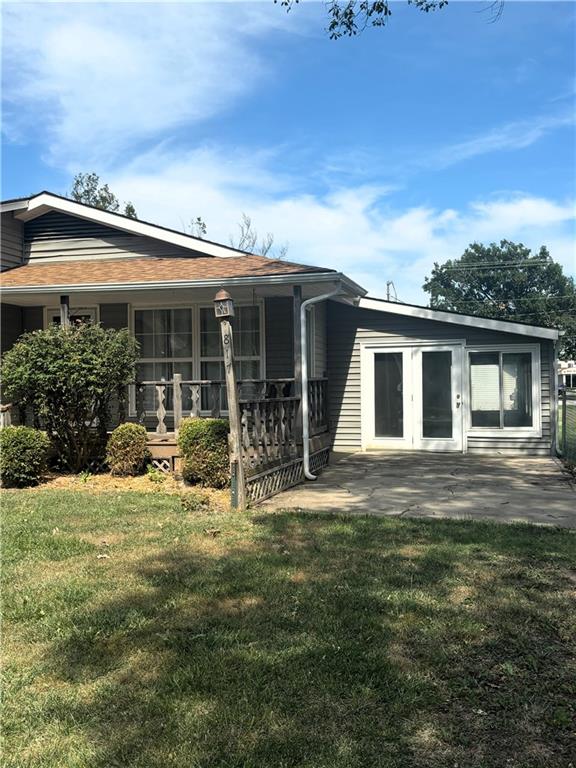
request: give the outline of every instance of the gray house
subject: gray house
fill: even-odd
[[[2,314],[2,350],[8,349],[23,332],[42,328],[67,316],[72,322],[95,321],[112,328],[129,328],[140,341],[139,383],[128,395],[126,417],[147,423],[160,458],[173,459],[176,441],[169,442],[181,413],[207,416],[224,410],[222,357],[212,303],[215,292],[224,286],[235,299],[238,367],[245,401],[259,402],[261,420],[269,402],[284,402],[274,437],[268,439],[280,457],[286,429],[291,434],[290,458],[308,474],[327,460],[328,451],[421,450],[507,454],[548,454],[554,451],[556,330],[435,310],[367,297],[365,290],[339,271],[262,257],[43,192],[29,198],[4,201],[1,206]],[[266,451],[258,423],[246,422],[246,444],[254,457]],[[181,398],[174,398],[174,381],[181,390]],[[266,418],[274,420],[270,405]]]

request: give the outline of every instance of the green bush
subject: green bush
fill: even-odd
[[[106,461],[113,475],[135,475],[143,473],[150,456],[147,444],[147,433],[144,426],[132,423],[125,423],[118,426],[111,434],[107,442]]]
[[[123,397],[127,384],[134,381],[138,344],[127,330],[105,329],[96,324],[87,323],[65,327],[53,325],[46,329],[24,334],[4,356],[2,364],[3,397],[22,407],[30,407],[50,436],[61,464],[75,473],[87,468],[96,454],[102,456],[106,443],[111,402],[114,397]]]
[[[23,487],[37,485],[46,466],[50,442],[46,434],[39,430],[23,426],[9,426],[0,430],[0,477],[3,487]]]
[[[228,485],[230,478],[228,444],[228,434],[229,430],[228,421],[221,419],[212,419],[190,418],[182,421],[180,426],[178,443],[183,460],[182,477],[189,483],[218,488],[222,488]]]

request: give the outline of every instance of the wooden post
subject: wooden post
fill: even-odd
[[[173,377],[173,407],[174,429],[175,434],[177,437],[181,419],[182,421],[182,374],[175,373]]]
[[[70,325],[69,312],[69,295],[61,295],[60,298],[60,323],[62,327],[67,327]]]
[[[301,286],[297,285],[293,289],[293,324],[294,338],[293,342],[294,358],[294,396],[300,399],[297,404],[295,426],[295,440],[299,446],[302,442],[302,357],[301,334],[301,318],[302,290]]]
[[[246,509],[246,495],[244,469],[242,458],[240,410],[236,374],[234,360],[233,333],[230,319],[234,314],[233,302],[229,294],[221,289],[214,298],[216,316],[220,323],[226,381],[230,431],[229,439],[230,455],[231,485],[232,507],[242,510]]]

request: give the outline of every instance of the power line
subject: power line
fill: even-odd
[[[559,302],[563,301],[574,302],[576,306],[576,297],[568,296],[561,296],[557,297],[549,296],[544,296],[542,297],[522,297],[510,299],[501,298],[503,299],[494,298],[480,297],[477,299],[458,299],[456,303],[460,304],[481,303],[504,304],[510,303],[515,304],[519,302],[528,302],[539,303],[545,301],[550,301]]]
[[[552,264],[550,261],[538,261],[534,260],[529,262],[515,262],[503,264],[502,262],[495,263],[475,264],[447,267],[443,266],[439,267],[439,271],[460,271],[475,270],[488,269],[492,270],[541,266]]]

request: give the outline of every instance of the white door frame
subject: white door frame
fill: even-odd
[[[362,428],[362,449],[392,449],[407,450],[412,448],[412,418],[406,418],[412,413],[411,392],[412,388],[411,383],[412,372],[411,355],[411,348],[407,346],[387,346],[379,345],[374,347],[366,345],[361,351],[361,406]],[[403,397],[403,428],[404,433],[402,437],[376,437],[375,432],[374,360],[377,353],[401,353],[403,373],[402,381]]]
[[[421,346],[413,348],[413,417],[414,421],[413,438],[413,448],[417,450],[455,451],[462,452],[464,443],[464,408],[463,404],[464,394],[463,390],[464,380],[463,374],[464,354],[464,346],[457,344],[440,344],[423,347]],[[452,353],[451,380],[452,426],[452,438],[424,438],[423,430],[422,353],[426,351],[447,351]]]
[[[443,341],[383,341],[362,343],[360,352],[361,366],[361,444],[363,450],[392,449],[407,450],[465,451],[464,417],[465,399],[463,387],[465,382],[463,366],[465,359],[465,340],[459,339]],[[453,439],[431,438],[422,438],[421,352],[426,350],[431,351],[451,351],[453,355],[452,377]],[[378,438],[375,433],[374,354],[386,352],[401,352],[403,356],[403,389],[404,433],[401,438],[386,437]]]

